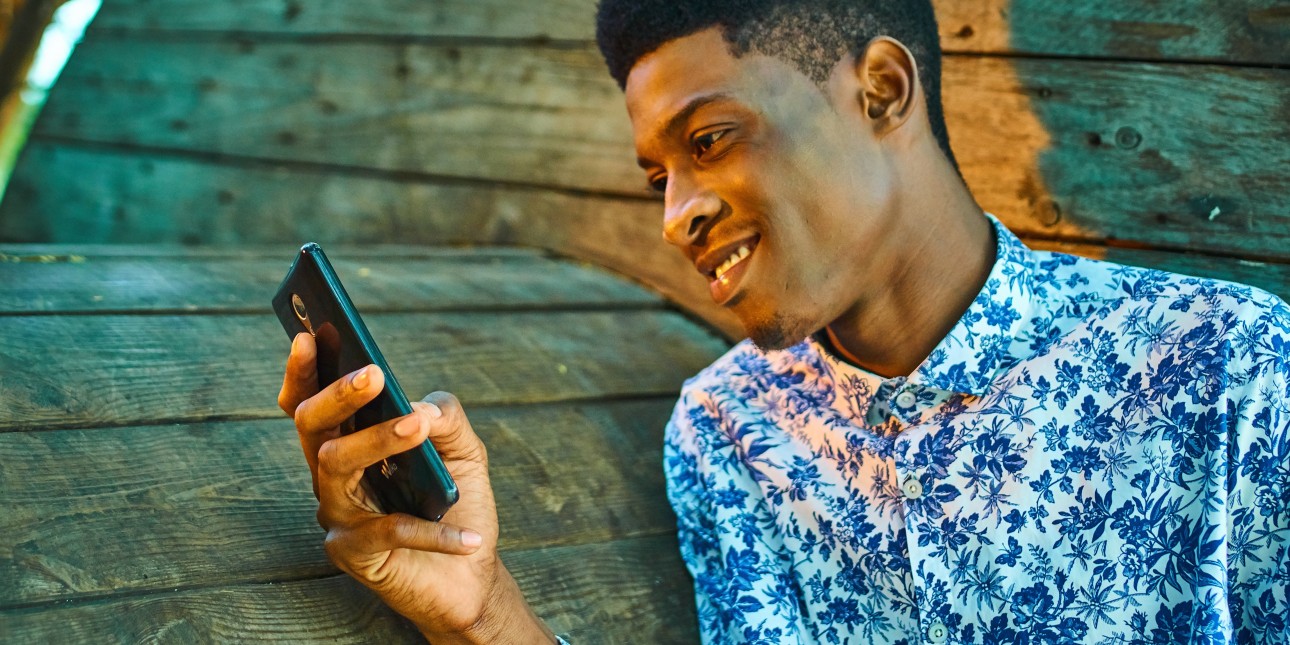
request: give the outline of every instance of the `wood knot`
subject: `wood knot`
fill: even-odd
[[[1118,129],[1115,136],[1116,145],[1123,149],[1129,150],[1138,147],[1142,141],[1142,135],[1135,129],[1129,126],[1125,126]]]
[[[1049,227],[1053,227],[1060,223],[1062,218],[1062,210],[1059,204],[1055,201],[1051,199],[1045,199],[1041,201],[1039,209],[1039,218],[1042,225]]]

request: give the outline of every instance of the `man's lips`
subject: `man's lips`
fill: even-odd
[[[733,296],[743,277],[757,248],[760,237],[755,235],[726,244],[705,254],[696,265],[710,282],[710,291],[714,301],[722,306]]]
[[[739,252],[741,247],[747,247],[751,253],[755,249],[760,239],[759,235],[752,236],[739,239],[704,253],[695,263],[697,270],[710,280],[716,279],[717,269]]]

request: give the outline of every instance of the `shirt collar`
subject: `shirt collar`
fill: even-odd
[[[949,333],[908,377],[899,380],[931,388],[979,396],[986,394],[997,373],[1024,358],[1026,331],[1030,326],[1036,299],[1034,277],[1036,260],[1032,252],[991,214],[985,213],[995,230],[996,256],[991,272],[980,292]],[[842,360],[831,351],[822,330],[808,340],[823,358],[825,367],[837,381],[840,376],[857,376],[876,385],[884,379]]]

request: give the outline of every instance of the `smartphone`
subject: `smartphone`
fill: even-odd
[[[319,389],[366,365],[375,364],[384,372],[385,390],[342,425],[341,432],[345,434],[412,413],[412,407],[347,294],[338,276],[319,245],[310,242],[302,246],[272,301],[273,309],[290,339],[306,331],[316,339]],[[429,440],[416,448],[390,457],[365,469],[364,480],[385,513],[402,512],[437,522],[459,498],[458,488]]]

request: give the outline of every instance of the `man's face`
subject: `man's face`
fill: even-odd
[[[788,63],[758,54],[734,58],[716,28],[669,42],[637,63],[627,79],[626,98],[640,162],[650,183],[665,194],[664,237],[686,255],[709,282],[714,301],[733,310],[756,345],[772,350],[790,346],[850,311],[860,308],[875,280],[871,256],[892,224],[891,170],[885,153],[855,103],[856,88],[841,65],[830,81],[829,97]]]

